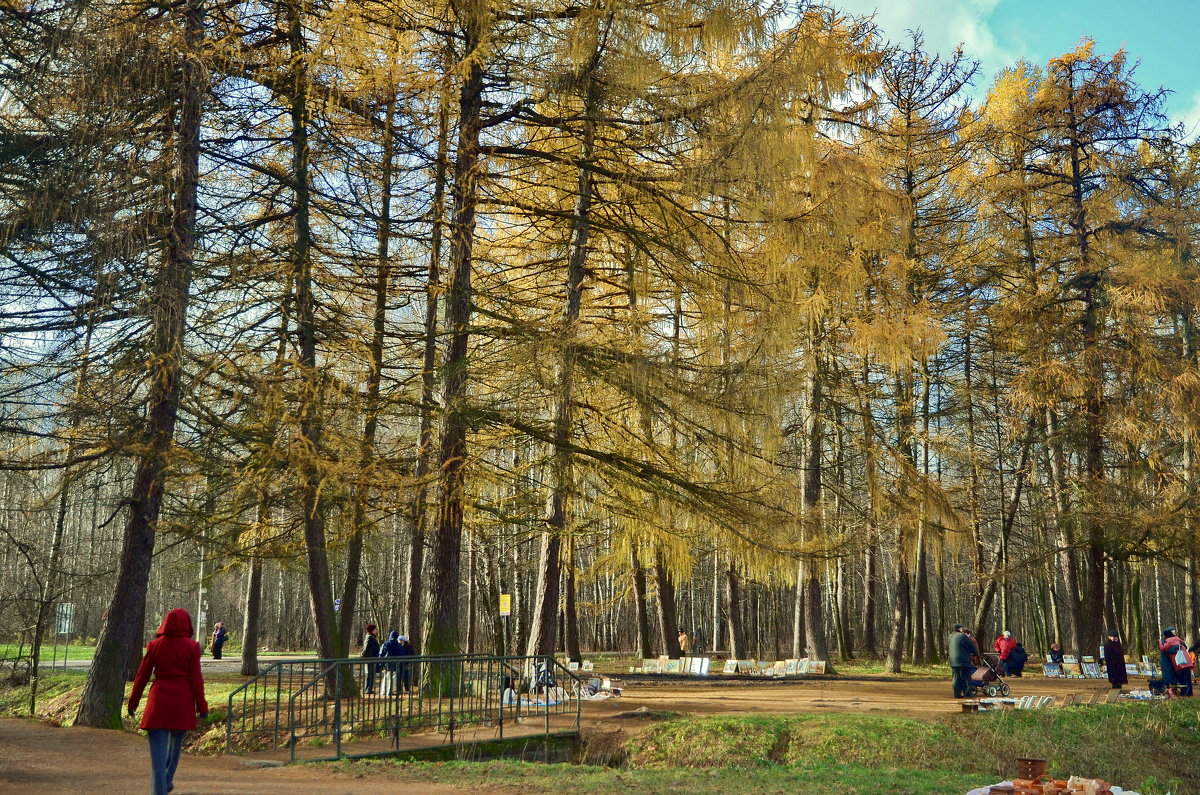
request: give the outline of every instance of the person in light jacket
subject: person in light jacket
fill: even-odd
[[[151,760],[151,787],[153,795],[166,795],[173,787],[173,780],[178,764],[185,732],[197,728],[197,713],[202,721],[207,719],[208,708],[200,666],[201,648],[192,637],[194,632],[190,616],[186,610],[177,608],[167,613],[153,640],[149,642],[136,675],[127,705],[128,715],[134,716],[150,676],[154,676],[140,728],[147,731]]]
[[[1192,665],[1190,661],[1181,667],[1176,665],[1175,660],[1178,650],[1182,648],[1186,654],[1185,644],[1177,635],[1173,627],[1168,627],[1163,633],[1159,643],[1160,657],[1160,664],[1164,684],[1169,688],[1173,685],[1177,686],[1179,695],[1191,697],[1192,693]]]

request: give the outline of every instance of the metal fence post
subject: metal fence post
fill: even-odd
[[[281,707],[281,700],[282,680],[283,664],[278,664],[276,670],[276,681],[275,715],[274,726],[274,744],[273,748],[277,751],[279,744],[279,733],[281,717],[280,711]]]
[[[342,729],[341,723],[342,701],[342,667],[340,662],[335,664],[335,694],[334,722],[333,729],[335,738],[336,758],[340,760],[342,753],[342,739],[341,735]]]

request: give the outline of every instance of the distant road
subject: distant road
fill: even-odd
[[[217,660],[205,655],[201,660],[202,670],[206,672],[221,673],[240,673],[242,662],[241,657],[223,657]],[[59,669],[66,668],[72,670],[89,670],[92,662],[90,658],[64,661],[60,660],[55,663],[54,668]],[[305,659],[294,655],[259,655],[260,670],[270,663],[281,660],[288,660]],[[49,670],[49,661],[42,660],[41,670]]]

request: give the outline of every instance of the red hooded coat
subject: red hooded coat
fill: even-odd
[[[128,703],[129,710],[135,712],[152,671],[155,677],[148,696],[146,709],[139,728],[146,729],[190,730],[197,727],[196,714],[208,712],[200,666],[201,648],[192,638],[193,630],[190,616],[185,609],[172,609],[165,617],[153,640],[149,642],[135,679]]]

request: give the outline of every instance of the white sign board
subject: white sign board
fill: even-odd
[[[56,606],[56,633],[62,635],[68,635],[72,634],[74,630],[73,625],[75,606],[73,603],[62,603]]]

